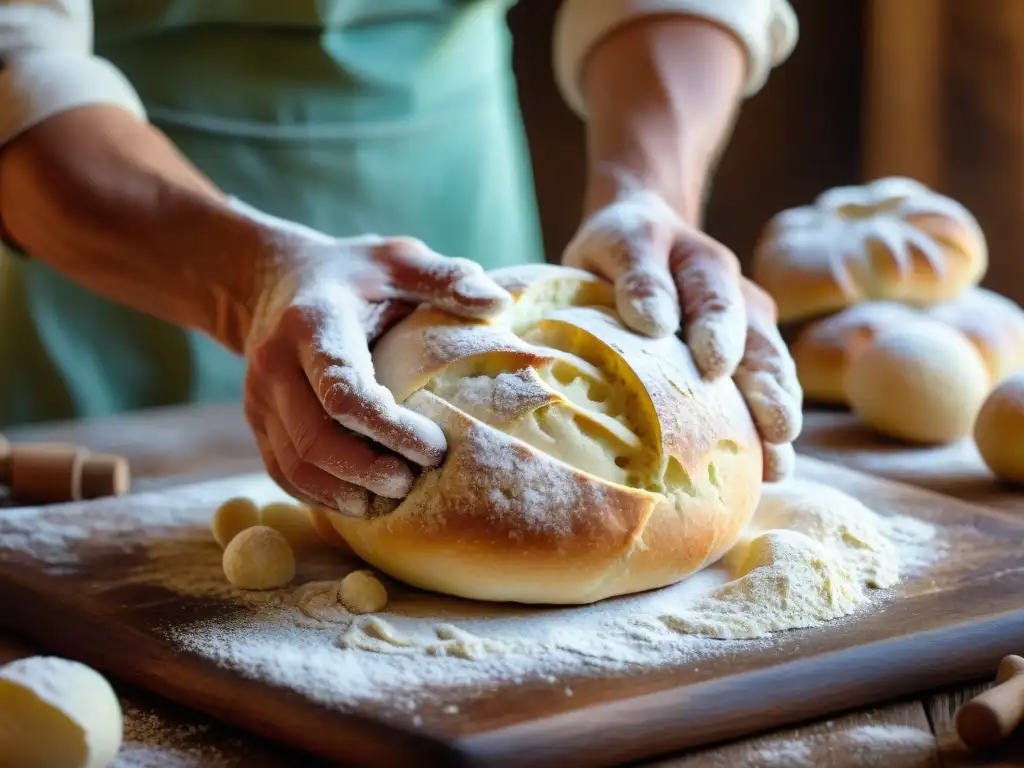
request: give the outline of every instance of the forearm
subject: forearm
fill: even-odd
[[[745,52],[739,41],[724,29],[702,19],[677,15],[648,17],[615,30],[594,47],[583,64],[581,84],[587,108],[588,194],[585,204],[587,214],[613,198],[625,179],[636,181],[660,193],[687,221],[698,224],[708,178],[717,156],[726,141],[743,94],[746,63]]]
[[[97,105],[70,110],[46,119],[5,146],[0,154],[0,225],[8,238],[32,256],[91,291],[180,325],[205,331],[235,351],[241,351],[263,258],[263,235],[256,223],[233,212],[225,195],[188,162],[158,130],[117,107]]]

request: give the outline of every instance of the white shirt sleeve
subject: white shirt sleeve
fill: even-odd
[[[121,107],[145,120],[145,111],[139,97],[122,73],[108,61],[93,54],[93,21],[91,0],[0,0],[0,146],[49,117],[79,106],[103,103]]]
[[[593,46],[617,27],[644,16],[676,14],[698,17],[718,24],[733,33],[746,49],[748,64],[744,95],[748,97],[758,92],[764,85],[772,68],[786,60],[795,46],[799,32],[797,18],[788,0],[564,0],[556,19],[554,39],[554,67],[556,81],[565,100],[576,113],[583,116],[586,111],[580,81],[583,62]]]

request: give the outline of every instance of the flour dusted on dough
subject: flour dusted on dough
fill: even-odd
[[[901,564],[898,543],[917,537],[927,540],[931,530],[925,523],[917,526],[881,517],[850,496],[823,485],[803,480],[765,486],[759,507],[747,534],[723,559],[735,578],[704,598],[660,618],[667,626],[679,632],[734,639],[759,637],[772,632],[814,626],[849,615],[870,599],[865,588],[885,588],[897,583]]]

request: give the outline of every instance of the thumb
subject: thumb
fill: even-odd
[[[676,229],[653,213],[650,203],[643,200],[629,199],[614,204],[596,214],[581,229],[567,248],[563,260],[568,265],[591,271],[613,282],[615,290],[616,308],[624,323],[634,331],[651,337],[662,337],[676,332],[680,325],[679,295],[669,269],[669,257]]]

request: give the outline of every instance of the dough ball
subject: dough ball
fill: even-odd
[[[982,458],[993,473],[1004,480],[1024,484],[1024,373],[1018,373],[1006,379],[991,392],[980,409],[974,428],[974,438]]]
[[[375,613],[384,609],[387,605],[388,597],[386,589],[373,573],[369,571],[354,571],[345,576],[340,585],[339,597],[344,606],[352,613],[362,614]]]
[[[227,547],[230,542],[237,534],[246,529],[259,524],[259,508],[251,499],[243,497],[235,497],[223,502],[216,511],[211,522],[211,529],[215,539],[222,549]]]
[[[282,502],[273,502],[263,506],[260,511],[259,518],[259,523],[274,529],[283,535],[295,552],[302,552],[317,543],[319,539],[312,523],[309,509],[304,506],[292,503]]]
[[[36,656],[13,661],[0,668],[0,765],[21,768],[108,768],[122,745],[123,733],[122,713],[118,698],[105,678],[84,664],[56,657]]]
[[[295,574],[295,557],[287,539],[279,532],[267,526],[258,525],[246,529],[233,538],[224,551],[223,568],[228,581],[237,588],[249,590],[263,590],[280,588],[291,582]]]
[[[845,380],[845,390],[852,408],[866,424],[884,435],[911,442],[937,444],[952,442],[969,434],[979,409],[989,391],[990,383],[988,372],[978,352],[963,334],[937,323],[923,322],[883,330],[849,368]]]

